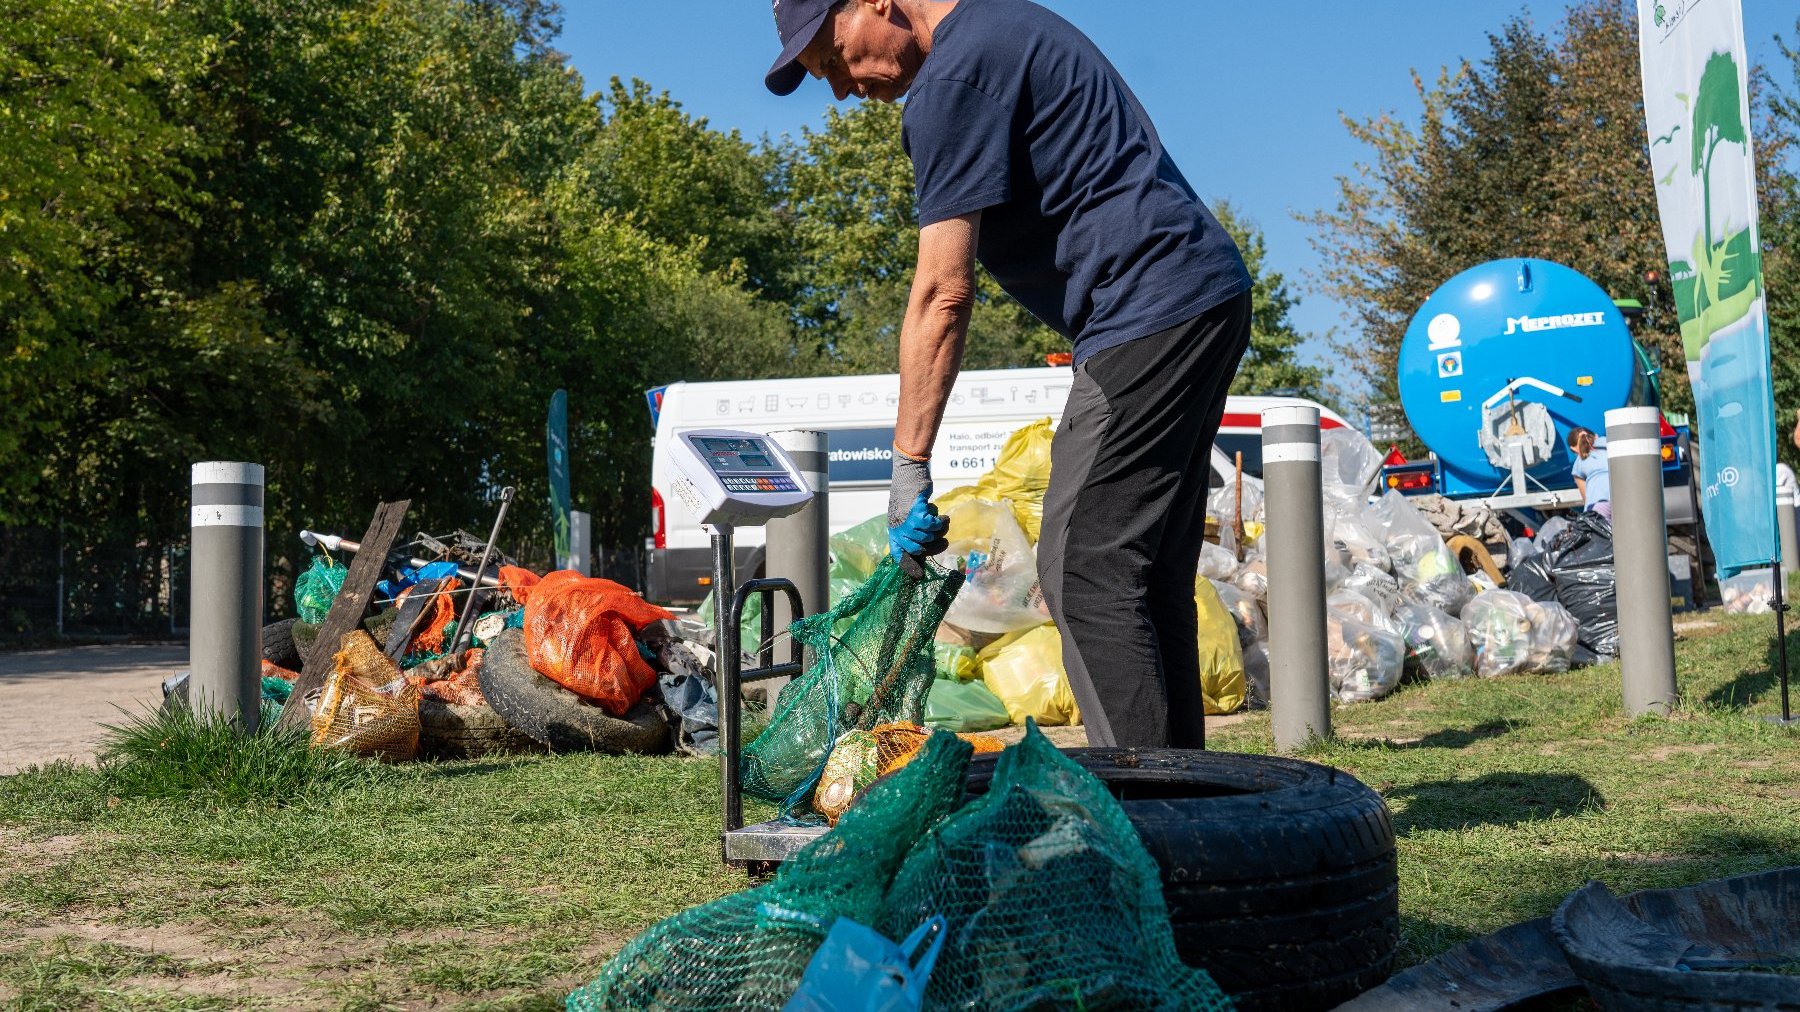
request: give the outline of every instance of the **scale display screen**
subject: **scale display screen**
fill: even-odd
[[[798,490],[798,486],[777,461],[766,443],[761,438],[730,438],[701,436],[691,439],[709,466],[728,492],[752,493],[793,492]]]

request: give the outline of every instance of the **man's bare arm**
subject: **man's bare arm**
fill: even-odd
[[[918,263],[899,344],[900,401],[894,442],[907,454],[928,455],[935,440],[962,359],[975,298],[975,252],[978,244],[981,214],[977,212],[927,226],[921,230]]]

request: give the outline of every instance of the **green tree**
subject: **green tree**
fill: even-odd
[[[1336,350],[1360,375],[1378,404],[1397,403],[1397,353],[1406,328],[1423,299],[1448,278],[1479,263],[1501,257],[1538,257],[1566,264],[1593,279],[1616,298],[1635,298],[1651,309],[1648,327],[1639,337],[1664,360],[1664,401],[1672,411],[1691,410],[1671,290],[1646,276],[1666,274],[1666,261],[1645,136],[1635,18],[1625,7],[1606,0],[1586,0],[1571,7],[1553,37],[1539,32],[1521,16],[1491,34],[1486,58],[1444,70],[1429,87],[1415,77],[1422,111],[1416,124],[1389,115],[1345,122],[1352,135],[1368,146],[1371,161],[1339,179],[1338,206],[1313,216],[1324,288],[1349,307],[1351,329]]]
[[[847,112],[829,109],[821,129],[804,129],[799,143],[786,151],[785,195],[798,247],[793,284],[795,320],[801,331],[838,368],[848,372],[893,371],[897,358],[898,341],[917,255],[918,233],[913,170],[900,142],[901,107],[867,102]],[[1067,342],[1034,319],[983,270],[978,272],[977,302],[965,359],[966,369],[1041,364],[1044,353],[1067,350]]]
[[[746,285],[774,300],[788,301],[788,280],[796,274],[790,230],[776,203],[776,151],[751,146],[735,131],[725,134],[710,128],[706,120],[689,117],[667,93],[654,93],[646,82],[634,80],[628,85],[614,78],[603,101],[604,125],[582,156],[581,170],[591,186],[587,199],[627,215],[651,236],[675,247],[695,246],[699,264],[710,271],[742,272]]]
[[[1232,393],[1255,394],[1287,389],[1315,398],[1323,395],[1324,369],[1303,364],[1299,356],[1305,338],[1293,325],[1288,315],[1298,301],[1288,289],[1284,276],[1267,266],[1265,237],[1261,229],[1228,201],[1219,201],[1212,206],[1217,218],[1234,239],[1252,278],[1251,344],[1242,361],[1232,385]]]

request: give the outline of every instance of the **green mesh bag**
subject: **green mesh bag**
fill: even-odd
[[[607,1010],[779,1010],[790,1000],[819,944],[839,916],[869,924],[880,910],[882,898],[909,850],[960,803],[972,747],[946,732],[929,739],[919,757],[877,784],[841,818],[835,829],[786,862],[768,884],[689,909],[655,925],[632,941],[604,967],[598,977],[569,996],[565,1006],[572,1012]]]
[[[928,564],[923,579],[908,578],[889,557],[859,589],[828,612],[803,619],[792,626],[793,636],[814,649],[817,660],[805,675],[781,690],[768,726],[743,751],[739,770],[744,793],[782,805],[783,815],[802,815],[831,747],[842,734],[893,722],[923,723],[926,700],[935,677],[933,637],[964,579],[961,574]]]
[[[297,578],[294,590],[296,612],[302,621],[315,625],[323,623],[347,575],[347,567],[336,564],[327,556],[315,556],[308,569]]]
[[[942,913],[950,929],[926,990],[927,1009],[1203,1010],[1232,1008],[1208,973],[1183,966],[1176,952],[1158,870],[1124,812],[1103,783],[1063,755],[1029,722],[1025,739],[1000,757],[988,791],[934,828],[905,860],[873,925],[893,937],[902,937],[923,919]]]

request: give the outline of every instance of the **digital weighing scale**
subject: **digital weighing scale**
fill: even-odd
[[[716,690],[719,716],[723,824],[722,853],[725,862],[764,868],[783,861],[826,832],[828,828],[775,821],[744,827],[739,770],[741,739],[739,699],[743,682],[798,676],[803,673],[803,646],[795,640],[788,663],[776,664],[773,637],[774,594],[786,593],[792,616],[806,615],[798,589],[787,579],[762,579],[735,586],[733,534],[738,527],[756,527],[800,511],[815,495],[791,456],[767,435],[733,430],[701,430],[681,434],[675,441],[673,494],[692,512],[711,537],[715,615]],[[747,603],[759,594],[762,598],[759,666],[744,671],[738,637]]]

